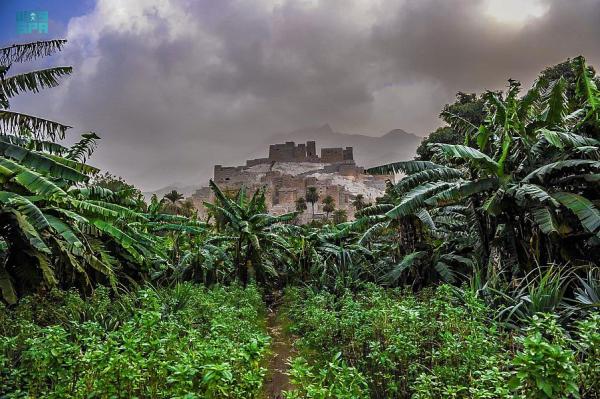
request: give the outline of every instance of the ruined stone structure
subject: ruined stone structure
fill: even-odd
[[[305,197],[308,187],[315,187],[319,193],[320,201],[314,205],[316,218],[323,218],[323,213],[321,200],[329,195],[334,199],[337,209],[344,209],[351,219],[355,213],[351,204],[357,194],[362,194],[367,202],[373,202],[376,197],[383,194],[386,176],[374,176],[364,174],[364,169],[356,165],[353,158],[353,148],[322,148],[318,157],[315,141],[309,141],[305,144],[296,144],[292,142],[270,145],[268,158],[248,159],[245,166],[229,166],[215,165],[213,180],[224,191],[236,192],[243,186],[250,192],[262,187],[266,188],[266,200],[269,211],[274,214],[280,214],[295,211],[295,203],[298,198]],[[206,213],[202,202],[214,202],[213,193],[205,186],[190,197],[202,216]],[[312,205],[307,203],[308,209],[299,219],[306,223],[312,216]]]
[[[274,144],[269,146],[269,157],[247,161],[247,166],[252,166],[260,163],[271,162],[311,162],[334,163],[349,161],[353,161],[353,151],[352,147],[340,148],[322,148],[320,158],[316,152],[316,141],[309,141],[305,144],[300,143],[296,145],[295,142],[288,142],[281,144]]]

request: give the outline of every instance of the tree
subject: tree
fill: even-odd
[[[423,139],[416,151],[418,160],[430,160],[434,154],[429,145],[433,143],[460,144],[464,144],[465,140],[465,132],[453,125],[453,121],[457,119],[463,120],[473,125],[478,126],[483,123],[485,99],[481,96],[474,93],[466,94],[468,93],[458,92],[454,103],[445,105],[439,117],[448,125],[439,128]]]
[[[238,277],[244,286],[248,284],[250,268],[255,271],[257,282],[262,285],[266,284],[266,278],[268,274],[275,275],[275,271],[269,267],[266,258],[271,256],[278,259],[281,252],[288,253],[287,244],[282,236],[273,231],[278,224],[293,220],[298,214],[290,213],[278,216],[269,215],[266,211],[265,194],[265,188],[258,189],[251,198],[247,197],[245,188],[240,189],[234,199],[229,199],[211,179],[209,184],[215,195],[216,203],[204,203],[207,208],[220,216],[223,226],[223,235],[214,237],[215,241],[224,240],[233,243],[235,258],[234,262],[237,270]]]
[[[353,201],[352,204],[354,207],[356,211],[360,211],[362,209],[366,206],[366,203],[364,201],[364,197],[362,194],[358,194]]]
[[[180,206],[179,202],[184,199],[183,195],[175,190],[171,191],[163,196],[163,200],[169,201],[165,207],[165,211],[178,215],[180,211]]]
[[[333,214],[333,222],[336,224],[347,222],[347,214],[346,210],[340,209],[336,210],[335,210]]]
[[[304,197],[299,197],[295,202],[295,207],[296,211],[301,213],[305,211],[307,208],[306,199],[305,201]]]
[[[329,218],[329,214],[333,212],[335,209],[335,203],[334,198],[329,195],[328,195],[322,200],[323,206],[323,210],[326,214],[326,218],[328,219]]]
[[[577,57],[570,63],[574,76],[570,82],[562,76],[552,81],[541,77],[528,92],[520,96],[520,83],[510,79],[507,93],[488,92],[483,95],[485,111],[478,126],[463,118],[449,116],[453,130],[464,132],[465,144],[431,143],[432,161],[400,162],[369,170],[373,174],[400,170],[408,175],[391,187],[393,202],[381,208],[389,221],[383,227],[389,227],[391,222],[416,217],[435,230],[437,214],[445,224],[452,223],[452,218],[440,216],[463,214],[477,238],[473,255],[485,267],[500,269],[508,276],[521,277],[537,265],[556,263],[596,263],[593,254],[600,250],[600,211],[597,206],[600,195],[597,177],[600,170],[600,95],[592,70],[588,68],[583,57]],[[446,247],[446,259],[460,259],[453,255],[464,247]],[[430,257],[421,252],[410,261]]]
[[[184,201],[181,205],[181,209],[184,216],[190,217],[194,217],[197,213],[195,206],[192,200],[188,198],[188,199]]]
[[[96,284],[108,284],[115,288],[119,280],[132,282],[147,279],[157,269],[167,269],[168,257],[163,237],[157,236],[154,231],[171,229],[170,215],[146,214],[136,200],[135,189],[114,191],[102,185],[103,178],[93,179],[100,171],[86,163],[96,147],[99,137],[93,132],[84,133],[79,141],[67,148],[55,141],[63,137],[68,126],[55,122],[20,113],[8,111],[10,98],[22,92],[57,86],[59,77],[70,73],[70,67],[53,68],[11,76],[5,76],[12,64],[48,55],[60,50],[65,41],[59,40],[16,45],[0,50],[0,114],[0,260],[0,294],[5,301],[12,304],[18,296],[44,287],[77,288],[88,292]],[[174,228],[185,229],[184,220]]]
[[[317,190],[316,187],[308,187],[306,194],[306,202],[311,203],[312,207],[312,217],[314,220],[314,212],[315,214],[314,207],[315,203],[319,201],[319,195]]]
[[[59,83],[59,79],[71,74],[72,67],[64,66],[42,69],[23,73],[11,76],[6,76],[13,64],[25,62],[50,55],[61,50],[67,40],[50,40],[24,44],[17,44],[0,49],[0,127],[3,134],[11,134],[20,135],[24,130],[38,139],[46,137],[53,141],[57,139],[63,139],[69,126],[53,121],[30,115],[9,110],[9,99],[23,92],[37,92],[41,89],[57,87]]]
[[[168,200],[174,205],[179,201],[183,200],[184,198],[184,196],[180,193],[175,190],[172,190],[172,191],[164,195],[164,198]]]

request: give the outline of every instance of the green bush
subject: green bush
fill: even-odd
[[[9,398],[30,397],[62,398],[69,397],[103,397],[120,398],[141,397],[164,398],[247,398],[257,393],[261,386],[265,371],[260,365],[269,340],[260,321],[261,297],[256,288],[221,288],[209,289],[189,284],[183,284],[170,289],[145,288],[111,301],[106,290],[100,290],[86,302],[73,293],[53,293],[54,306],[49,306],[49,299],[24,301],[13,311],[0,311],[0,325],[3,330],[0,339],[0,396]]]
[[[426,289],[417,296],[398,290],[387,290],[370,285],[359,293],[348,292],[339,298],[327,293],[312,293],[307,290],[289,290],[288,314],[293,323],[292,331],[301,337],[298,342],[299,348],[318,364],[324,364],[339,351],[344,359],[363,374],[367,381],[371,397],[401,398],[412,397],[441,397],[482,385],[505,385],[509,377],[507,360],[503,354],[506,337],[487,321],[487,311],[483,305],[472,297],[466,307],[453,304],[451,290],[446,285],[434,291]]]
[[[285,399],[291,399],[309,398],[312,399],[354,399],[369,398],[366,380],[362,374],[353,367],[348,366],[341,358],[341,352],[335,355],[331,361],[321,367],[310,366],[304,358],[298,357],[292,361],[290,373],[292,384],[299,388],[285,393]]]
[[[316,293],[308,289],[291,289],[287,291],[287,314],[292,322],[291,331],[300,337],[296,343],[306,361],[292,364],[292,376],[314,376],[317,369],[328,376],[332,356],[337,354],[367,382],[369,397],[426,399],[441,398],[562,398],[573,397],[598,398],[598,386],[600,382],[600,316],[596,314],[575,324],[573,333],[568,334],[553,316],[541,314],[535,316],[521,337],[518,331],[505,332],[491,318],[491,313],[481,302],[467,293],[460,303],[455,301],[450,287],[444,286],[414,294],[397,289],[388,290],[370,285],[358,293],[347,292],[339,297],[323,292]],[[327,397],[308,395],[309,389],[326,389],[334,384],[335,378],[327,377],[314,382],[309,378],[298,378],[304,397]]]
[[[588,319],[577,322],[578,352],[578,357],[581,363],[580,370],[580,383],[582,387],[583,397],[595,398],[596,399],[600,398],[600,314],[592,314]]]

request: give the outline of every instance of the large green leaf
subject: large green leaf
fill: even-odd
[[[457,145],[437,143],[433,146],[448,158],[460,159],[471,163],[493,174],[496,174],[499,168],[499,164],[488,156],[474,148],[462,145]]]
[[[562,125],[566,116],[568,108],[568,100],[566,94],[567,82],[562,76],[556,81],[555,81],[550,91],[546,100],[546,108],[542,115],[542,117],[548,126],[558,126]]]
[[[508,191],[507,189],[507,194],[513,196],[518,204],[522,205],[528,200],[533,200],[543,204],[548,202],[555,206],[558,206],[558,203],[552,197],[545,189],[538,185],[532,184],[524,183],[511,187]]]
[[[106,234],[112,238],[123,248],[139,262],[143,262],[143,258],[141,254],[134,248],[135,240],[130,236],[120,229],[113,224],[100,219],[92,220],[92,224],[101,231]]]
[[[10,171],[10,175],[8,177],[13,181],[24,187],[32,193],[47,198],[54,198],[58,199],[67,197],[66,192],[54,183],[45,177],[37,173],[6,158],[0,156],[0,174],[4,173],[5,169]]]
[[[423,183],[442,180],[445,181],[450,181],[462,177],[463,172],[457,169],[448,167],[438,167],[440,168],[429,169],[414,173],[404,178],[398,183],[395,186],[397,192],[401,193],[411,189]]]
[[[552,163],[546,164],[534,170],[522,179],[523,182],[528,182],[536,179],[543,182],[547,176],[566,170],[573,170],[582,169],[580,170],[600,169],[600,161],[572,159],[572,160],[557,161]]]
[[[35,250],[48,255],[52,255],[52,251],[48,247],[38,232],[32,224],[31,224],[26,216],[15,210],[13,213],[16,221],[22,234],[27,240],[29,243]]]
[[[564,132],[556,131],[545,129],[541,129],[537,131],[543,137],[551,144],[556,147],[562,149],[566,147],[571,148],[575,147],[588,146],[600,146],[600,141],[574,133],[568,132]]]
[[[600,93],[583,56],[578,56],[573,61],[575,72],[577,79],[576,89],[577,93],[580,97],[590,109],[590,114],[589,112],[587,118],[600,108]]]
[[[48,226],[48,222],[45,216],[39,208],[27,198],[12,192],[0,191],[0,202],[6,207],[14,209],[24,215],[32,226],[39,231],[46,229]]]
[[[425,183],[417,187],[405,194],[400,203],[391,210],[386,213],[386,216],[391,219],[406,216],[412,214],[421,208],[425,206],[425,201],[430,197],[436,193],[449,187],[451,183],[443,182],[432,182],[430,183]]]
[[[541,231],[545,234],[549,234],[554,233],[559,234],[559,227],[554,218],[552,211],[546,207],[542,207],[533,210],[533,215],[535,223],[539,226]]]
[[[355,213],[355,215],[357,218],[365,216],[380,215],[385,213],[389,211],[394,208],[393,204],[384,203],[380,204],[374,204],[366,207]]]
[[[121,215],[120,213],[114,210],[101,206],[89,201],[84,200],[84,201],[73,199],[75,198],[69,198],[69,203],[78,211],[85,216],[97,217],[101,218],[105,220],[111,220],[118,219]]]
[[[233,201],[225,196],[218,186],[214,183],[213,179],[209,180],[209,185],[215,196],[220,206],[227,211],[230,219],[236,219],[241,217],[242,211],[238,205]]]
[[[578,218],[585,229],[591,233],[596,233],[600,236],[600,212],[595,207],[592,202],[586,198],[579,195],[567,192],[560,192],[552,194],[552,196],[563,205],[572,211]]]
[[[415,160],[411,161],[404,161],[392,163],[367,169],[366,172],[371,174],[378,175],[382,175],[395,174],[401,172],[409,175],[426,170],[434,169],[444,167],[441,165],[439,165],[430,161],[420,161]]]
[[[442,206],[455,204],[472,195],[498,188],[498,178],[486,178],[480,180],[463,182],[459,182],[454,184],[445,190],[440,192],[429,198],[425,201],[427,205],[434,206]]]
[[[65,158],[61,156],[50,154],[44,154],[49,158],[60,164],[64,165],[79,172],[83,174],[90,175],[96,175],[100,170],[97,168],[90,165]]]
[[[24,166],[28,167],[52,177],[65,179],[74,182],[83,182],[88,180],[87,176],[72,168],[63,164],[56,162],[54,158],[60,158],[56,156],[50,157],[43,154],[35,152],[26,148],[6,142],[0,138],[0,155],[9,158],[18,162]]]
[[[404,256],[401,262],[394,266],[392,270],[386,274],[383,278],[383,280],[391,284],[396,283],[402,274],[402,273],[410,268],[419,260],[427,256],[427,253],[424,251],[417,251]]]
[[[57,232],[68,244],[70,246],[77,248],[82,248],[85,246],[73,230],[69,225],[58,218],[52,215],[47,214],[46,217],[49,223],[53,230]]]

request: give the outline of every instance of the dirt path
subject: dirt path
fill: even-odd
[[[278,317],[277,306],[270,310],[267,317],[267,330],[272,339],[271,350],[272,354],[268,364],[268,369],[265,383],[263,389],[262,399],[276,399],[283,398],[282,392],[292,388],[287,372],[288,368],[288,359],[293,355],[293,349],[289,338],[285,333],[283,324],[280,317]]]

